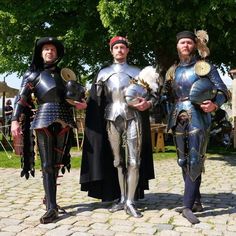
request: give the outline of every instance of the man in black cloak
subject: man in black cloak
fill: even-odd
[[[140,71],[137,67],[131,66],[126,63],[126,58],[129,51],[129,44],[126,38],[117,35],[110,40],[110,50],[114,60],[113,64],[100,70],[92,85],[86,113],[85,128],[85,136],[83,148],[80,181],[82,191],[87,191],[90,197],[98,198],[104,201],[110,201],[120,199],[108,211],[113,212],[124,209],[126,213],[134,217],[141,217],[142,215],[137,209],[134,203],[134,199],[144,198],[144,190],[149,188],[148,181],[154,178],[154,173],[150,129],[149,114],[148,109],[152,107],[153,101],[149,98],[138,97],[136,105],[129,105],[125,99],[125,92],[132,79],[138,75]]]

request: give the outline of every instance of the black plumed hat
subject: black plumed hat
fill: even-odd
[[[57,50],[57,54],[58,58],[56,62],[58,63],[62,58],[64,55],[64,46],[61,41],[54,37],[42,37],[44,38],[37,39],[35,43],[34,52],[32,60],[31,67],[37,68],[38,69],[42,67],[43,65],[43,60],[41,56],[42,51],[42,47],[46,44],[51,44],[55,46]]]

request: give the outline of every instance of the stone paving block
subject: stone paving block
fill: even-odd
[[[0,219],[0,224],[8,226],[9,225],[13,225],[11,226],[15,225],[19,225],[22,221],[17,219],[7,218],[4,218]]]
[[[187,234],[192,235],[194,233],[201,233],[202,230],[200,229],[195,228],[191,227],[175,227],[174,230],[178,232],[185,233],[189,233]]]
[[[229,225],[227,226],[227,230],[230,231],[236,232],[236,221],[234,225]]]
[[[65,229],[57,228],[52,230],[51,230],[45,233],[45,236],[59,236],[57,235],[64,236],[68,236],[72,234],[73,233],[74,233],[73,231]]]
[[[225,236],[236,236],[236,232],[224,231],[223,234]]]
[[[173,230],[162,230],[162,231],[157,233],[158,236],[180,236],[181,234],[180,233]]]
[[[108,230],[90,230],[87,232],[95,236],[112,236],[116,234],[112,231]]]
[[[93,230],[94,229],[100,230],[107,229],[109,228],[109,225],[104,223],[93,223],[95,224],[91,224],[90,226]]]
[[[20,232],[26,228],[26,226],[18,225],[10,225],[5,227],[4,226],[1,230],[1,231],[12,232],[16,232],[14,233]]]
[[[139,234],[154,235],[157,231],[158,230],[154,227],[149,228],[151,227],[147,228],[148,227],[137,227],[132,231],[135,233]]]
[[[132,226],[136,223],[134,222],[120,219],[110,219],[109,222],[110,225],[119,225],[128,226]]]
[[[81,232],[78,232],[74,233],[70,236],[94,236],[94,235],[86,232],[86,233]]]
[[[81,226],[81,227],[78,226],[74,227],[74,226],[70,228],[71,231],[78,232],[82,232],[82,233],[86,232],[91,228],[89,227],[85,227]]]
[[[114,236],[137,236],[137,234],[135,233],[119,232],[116,232]],[[138,234],[138,236],[142,236],[144,234]],[[145,236],[147,236],[146,234]]]
[[[17,232],[17,236],[38,236],[45,235],[45,234],[47,231],[47,229],[37,228],[29,226],[29,227],[18,233]]]
[[[202,233],[203,235],[212,236],[221,236],[225,234],[221,231],[219,231],[213,230],[215,231],[204,229],[203,228]]]
[[[109,230],[116,232],[123,232],[127,233],[132,232],[135,228],[136,227],[125,225],[113,225],[109,227]]]
[[[167,230],[171,230],[175,227],[173,225],[169,224],[156,224],[156,229],[159,231]]]
[[[0,236],[15,236],[16,234],[17,233],[9,232],[0,232]]]

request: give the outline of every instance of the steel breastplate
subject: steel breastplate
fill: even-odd
[[[97,82],[102,81],[104,90],[108,104],[105,109],[105,119],[114,121],[118,116],[122,116],[125,120],[133,119],[135,115],[136,111],[128,106],[125,99],[125,92],[130,83],[130,80],[136,76],[137,76],[140,70],[136,67],[130,66],[125,63],[123,64],[114,64],[100,71]]]
[[[52,74],[46,71],[42,71],[39,76],[37,84],[36,83],[34,90],[36,98],[37,97],[39,104],[45,103],[56,102],[56,103],[61,102],[64,97],[65,89],[63,82],[60,76],[56,73]]]
[[[128,75],[122,72],[123,73],[117,73],[112,75],[105,83],[105,92],[108,103],[108,104],[105,110],[105,118],[109,120],[115,120],[119,115],[128,120],[128,119],[132,119],[134,116],[134,110],[131,110],[125,100],[125,93],[126,89],[129,85],[131,77]]]
[[[177,99],[183,99],[189,97],[189,94],[193,83],[199,79],[194,70],[194,65],[192,64],[193,65],[182,66],[178,66],[176,69],[175,74],[175,78],[173,84],[173,86]]]

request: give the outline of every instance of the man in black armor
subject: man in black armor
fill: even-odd
[[[201,197],[200,192],[201,176],[204,166],[205,155],[207,146],[211,123],[211,117],[210,113],[216,110],[229,99],[229,94],[227,89],[220,77],[215,66],[208,63],[205,59],[209,54],[209,50],[206,45],[208,40],[208,36],[206,32],[201,30],[195,33],[188,31],[183,31],[177,34],[177,49],[179,57],[179,63],[172,66],[167,72],[165,82],[164,89],[167,94],[169,99],[173,102],[172,111],[169,117],[168,127],[172,130],[177,152],[177,162],[182,169],[185,186],[184,190],[183,207],[176,210],[182,213],[184,217],[194,224],[199,223],[198,218],[192,213],[195,211],[202,211],[203,209],[200,199]],[[200,59],[196,55],[196,49],[201,57]]]
[[[70,167],[69,155],[70,143],[69,136],[72,127],[75,127],[75,123],[73,118],[72,107],[66,100],[66,88],[67,82],[62,78],[61,69],[57,66],[64,54],[64,46],[58,39],[51,37],[45,37],[36,41],[35,46],[34,53],[31,65],[29,69],[24,75],[20,91],[16,100],[13,114],[11,131],[14,139],[18,139],[22,138],[22,130],[19,123],[21,114],[23,113],[25,109],[30,107],[31,94],[34,93],[35,98],[37,99],[38,107],[30,128],[35,130],[40,157],[43,176],[43,182],[45,193],[46,213],[40,218],[40,222],[44,224],[52,222],[58,218],[58,206],[56,200],[56,195],[57,185],[56,181],[60,168],[65,165],[68,170]],[[76,108],[81,109],[86,108],[86,103],[77,101],[75,104]]]

